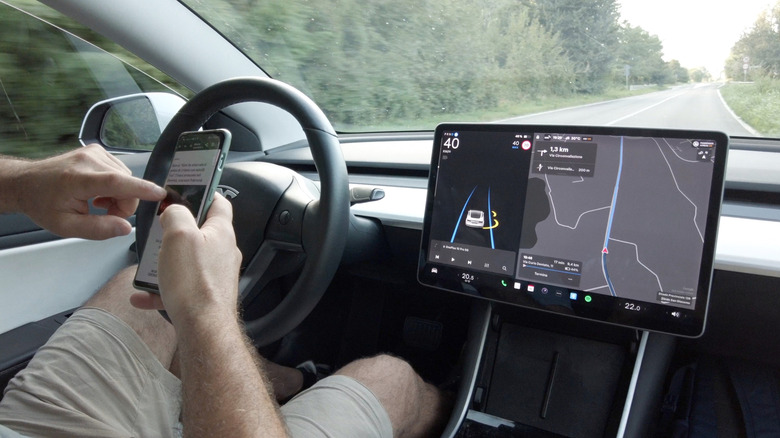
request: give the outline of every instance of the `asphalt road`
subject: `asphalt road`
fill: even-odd
[[[718,93],[719,84],[697,84],[678,87],[672,89],[614,100],[506,119],[501,123],[580,125],[610,126],[710,130],[722,131],[732,136],[756,136],[729,109]]]

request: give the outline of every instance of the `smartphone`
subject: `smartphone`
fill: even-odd
[[[183,132],[177,140],[171,165],[164,186],[167,193],[166,198],[158,203],[145,248],[139,262],[133,284],[135,288],[159,294],[158,277],[158,257],[162,239],[162,230],[159,217],[170,204],[180,204],[186,206],[196,219],[198,226],[202,225],[219,181],[231,140],[230,132],[223,129],[201,131]]]

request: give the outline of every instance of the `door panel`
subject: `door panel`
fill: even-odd
[[[2,282],[0,289],[0,333],[4,333],[23,324],[39,320],[81,305],[103,284],[121,268],[135,261],[135,254],[128,250],[135,239],[135,231],[129,235],[102,241],[91,241],[80,239],[63,239],[8,249],[0,251],[0,278]]]

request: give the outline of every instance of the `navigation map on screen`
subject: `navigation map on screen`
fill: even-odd
[[[714,142],[706,140],[613,136],[585,137],[544,134],[539,136],[551,139],[538,141],[534,144],[530,179],[538,179],[544,186],[545,198],[530,196],[526,205],[529,210],[550,212],[534,227],[523,227],[517,276],[531,280],[542,280],[583,290],[644,301],[693,307],[698,282],[714,158]]]

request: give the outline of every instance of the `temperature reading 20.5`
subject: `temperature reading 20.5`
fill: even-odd
[[[457,149],[459,146],[459,138],[455,137],[449,137],[444,141],[443,146],[448,149]]]

